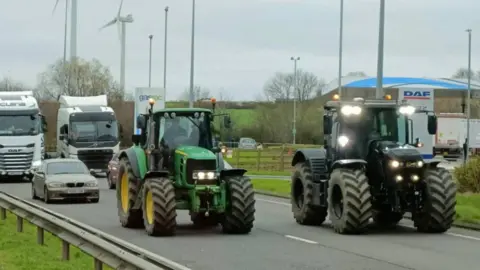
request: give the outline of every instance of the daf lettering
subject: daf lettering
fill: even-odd
[[[417,97],[430,98],[431,94],[429,91],[405,91],[404,94],[405,97]]]

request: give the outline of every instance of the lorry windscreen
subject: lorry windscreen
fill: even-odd
[[[32,115],[0,115],[0,136],[15,136],[36,135],[42,133],[41,124],[41,118],[36,113]]]
[[[72,121],[70,131],[70,137],[73,141],[82,142],[107,141],[114,141],[118,140],[118,132],[117,121]]]

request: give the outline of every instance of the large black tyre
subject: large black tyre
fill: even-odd
[[[227,205],[223,220],[222,221],[222,228],[224,233],[231,234],[248,234],[252,230],[255,217],[255,202],[253,185],[248,177],[244,176],[231,176],[225,178],[227,195]]]
[[[314,196],[312,172],[308,165],[304,163],[297,163],[295,166],[295,170],[292,175],[291,194],[291,202],[293,215],[297,223],[304,225],[321,225],[326,219],[328,212],[328,208],[313,205]]]
[[[377,227],[384,228],[394,228],[403,217],[403,213],[394,212],[390,211],[384,211],[386,210],[382,211],[374,211],[373,214],[373,219],[374,223]]]
[[[457,187],[449,171],[443,168],[435,168],[425,171],[425,185],[425,195],[424,212],[413,215],[414,223],[418,231],[432,233],[442,233],[450,229],[454,221],[456,213],[455,207],[456,205],[456,195]]]
[[[119,220],[123,227],[132,228],[139,228],[143,227],[142,213],[141,209],[133,209],[134,204],[136,199],[138,195],[138,190],[140,187],[140,181],[134,176],[130,162],[127,158],[122,158],[120,161],[119,174],[120,178],[118,180],[116,185],[117,201],[117,205]]]
[[[372,212],[371,195],[367,177],[362,170],[344,168],[340,168],[334,170],[331,174],[329,182],[328,194],[329,216],[335,231],[340,234],[356,234],[366,232],[369,220],[372,216]]]
[[[176,228],[176,219],[177,215],[176,210],[176,198],[175,189],[170,179],[163,177],[158,178],[149,178],[144,182],[142,209],[145,229],[148,235],[153,236],[171,236],[175,234]]]

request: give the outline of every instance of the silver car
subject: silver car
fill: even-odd
[[[100,198],[99,193],[98,181],[91,173],[82,161],[75,159],[49,159],[43,161],[40,167],[35,172],[32,181],[32,199],[43,199],[45,203],[49,203],[52,201],[74,199],[85,199],[94,203],[98,203]]]
[[[257,144],[255,140],[252,138],[243,137],[241,138],[240,138],[238,146],[239,149],[255,149],[257,148]]]

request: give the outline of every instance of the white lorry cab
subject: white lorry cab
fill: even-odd
[[[87,167],[97,173],[102,173],[107,171],[108,164],[114,154],[119,152],[120,146],[120,141],[119,128],[115,114],[112,108],[108,107],[106,95],[81,97],[67,96],[61,95],[58,100],[60,104],[57,117],[57,156],[63,158],[74,158],[83,161]]]
[[[34,170],[40,166],[45,156],[44,132],[46,132],[46,122],[44,117],[41,113],[37,101],[34,97],[32,91],[20,91],[16,92],[0,92],[0,180],[9,180],[14,177],[21,178],[25,178],[31,182]]]

